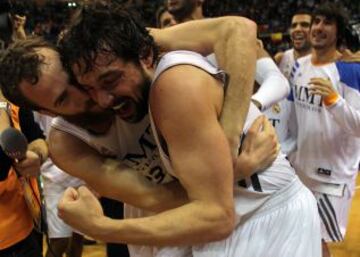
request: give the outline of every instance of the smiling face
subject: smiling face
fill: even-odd
[[[310,39],[309,37],[311,21],[311,16],[307,14],[297,14],[293,16],[290,29],[290,37],[293,44],[293,46],[295,50],[300,52],[309,50],[311,46],[310,43]]]
[[[334,47],[336,47],[337,39],[337,25],[335,20],[329,19],[324,16],[320,15],[316,15],[318,16],[315,16],[313,22],[311,26],[310,37],[312,47],[319,50],[322,49],[326,49]]]
[[[98,133],[103,132],[107,129],[109,124],[112,119],[113,114],[99,107],[90,97],[86,92],[74,86],[69,84],[68,75],[62,66],[58,53],[52,49],[46,48],[37,49],[39,55],[43,56],[44,62],[41,67],[41,72],[38,80],[36,84],[33,84],[26,80],[22,80],[19,85],[19,89],[25,98],[38,106],[40,110],[48,114],[59,115],[73,123],[86,129],[97,131]]]
[[[125,62],[118,58],[115,58],[105,53],[99,53],[96,58],[92,70],[85,73],[82,72],[82,67],[81,63],[73,65],[73,71],[77,80],[80,84],[89,94],[96,103],[103,108],[111,109],[123,120],[134,123],[142,120],[148,111],[148,97],[151,81],[144,71],[140,64],[136,64],[132,62]]]
[[[102,110],[95,104],[87,94],[83,91],[74,86],[69,85],[68,75],[62,66],[58,53],[52,49],[46,48],[37,49],[39,55],[43,56],[44,62],[41,67],[41,73],[36,84],[33,84],[26,80],[21,81],[19,88],[24,96],[29,100],[34,103],[42,109],[58,115],[74,115],[89,111],[90,112],[98,112]]]

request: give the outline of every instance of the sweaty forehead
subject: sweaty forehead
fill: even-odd
[[[107,52],[103,51],[98,53],[97,53],[85,58],[85,57],[80,59],[72,65],[72,70],[75,76],[78,77],[82,77],[92,75],[96,72],[105,68],[115,61],[116,57],[111,52]]]

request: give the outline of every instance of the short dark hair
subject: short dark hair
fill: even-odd
[[[122,58],[125,62],[130,61],[135,63],[139,63],[139,59],[149,56],[152,52],[155,61],[157,58],[158,50],[152,37],[140,20],[137,14],[116,5],[111,6],[84,6],[72,22],[59,44],[59,48],[64,66],[68,70],[75,64],[79,65],[80,62],[85,64],[80,72],[85,73],[90,72],[95,64],[96,56],[101,53],[106,53],[111,55],[115,58]]]
[[[337,29],[337,40],[336,45],[337,47],[341,46],[344,42],[346,33],[346,28],[348,25],[348,21],[347,17],[346,12],[342,5],[340,4],[329,2],[327,2],[321,5],[320,5],[313,11],[312,20],[313,21],[316,16],[323,16],[327,19],[336,23]]]
[[[296,12],[293,12],[292,17],[296,15],[307,15],[312,16],[312,13],[310,9],[309,8],[305,8],[305,7],[303,8],[299,8],[294,11]]]
[[[0,53],[0,84],[3,95],[11,102],[17,106],[34,110],[39,110],[40,107],[23,96],[19,88],[20,83],[24,80],[34,85],[37,83],[41,74],[41,67],[45,64],[44,57],[38,52],[38,48],[48,48],[56,51],[56,48],[50,43],[39,37],[31,37],[24,40],[19,40],[12,44],[5,50]]]

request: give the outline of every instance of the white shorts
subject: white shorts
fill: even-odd
[[[134,245],[128,244],[128,248],[130,257],[192,257],[191,247],[158,247],[150,246]],[[124,218],[139,218],[153,215],[153,213],[145,211],[127,204],[124,204]]]
[[[205,245],[193,247],[193,257],[236,257],[240,256],[253,257],[321,257],[321,243],[320,222],[315,199],[312,193],[296,178],[291,184],[276,193],[250,217],[238,225],[233,233],[225,240],[205,244]]]
[[[243,256],[252,257],[286,257],[290,256],[295,257],[321,257],[321,243],[320,222],[315,199],[312,193],[296,178],[290,185],[276,193],[261,207],[249,218],[245,222],[238,225],[233,233],[226,239],[221,241],[209,243],[200,246],[188,247],[168,247],[160,248],[144,246],[133,246],[129,245],[130,256],[134,257],[233,257]],[[142,211],[133,207],[126,206],[125,209],[125,217],[139,217],[145,215]]]
[[[322,238],[327,242],[338,242],[343,241],[345,236],[349,213],[352,199],[351,194],[349,190],[344,190],[344,195],[341,197],[322,193],[314,192],[315,198],[317,199],[318,209],[320,215],[321,225],[321,230]]]
[[[52,182],[44,177],[44,190],[43,192],[45,200],[46,208],[48,231],[49,238],[67,238],[72,236],[73,229],[63,222],[58,216],[57,205],[66,188],[61,185]]]

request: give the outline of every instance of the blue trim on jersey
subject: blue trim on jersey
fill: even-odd
[[[297,61],[295,61],[294,65],[292,67],[290,74],[290,80],[292,80],[294,78],[295,74],[300,66],[299,62]]]
[[[290,92],[287,97],[287,101],[288,100],[292,102],[294,102],[293,89],[293,87],[290,87]]]
[[[293,89],[295,85],[293,85],[293,83],[295,75],[300,67],[300,63],[297,61],[296,60],[293,66],[291,71],[289,80],[290,84],[290,93],[288,94],[287,99],[288,100],[292,102],[294,102],[294,92],[293,94],[294,90]]]
[[[336,66],[339,73],[340,79],[340,81],[346,85],[347,86],[357,90],[358,91],[360,91],[360,64],[358,63],[350,63],[344,62],[338,61],[340,62],[336,62]]]

